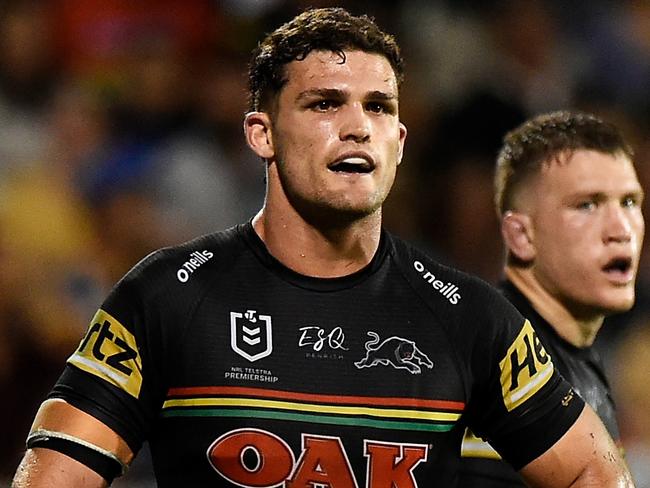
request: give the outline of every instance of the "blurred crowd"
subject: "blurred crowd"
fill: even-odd
[[[355,13],[369,13],[384,29],[395,34],[405,55],[407,76],[400,102],[401,116],[409,130],[407,148],[395,188],[385,207],[385,227],[427,248],[436,258],[494,282],[500,278],[502,247],[492,203],[492,168],[503,134],[534,113],[566,108],[589,110],[619,125],[635,149],[639,178],[650,193],[650,2],[646,0],[437,0],[348,1],[242,0],[0,0],[0,385],[1,403],[0,481],[9,477],[17,465],[34,411],[62,369],[64,360],[77,345],[93,313],[114,282],[151,250],[248,220],[263,203],[264,166],[245,146],[241,122],[246,109],[246,72],[249,53],[264,34],[308,6],[342,5]],[[606,323],[598,344],[609,366],[628,458],[640,488],[650,488],[650,322],[650,248],[643,256],[635,309]],[[142,484],[149,478],[142,467]]]

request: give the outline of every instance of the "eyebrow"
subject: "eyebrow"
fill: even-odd
[[[317,88],[313,89],[309,89],[299,93],[295,100],[299,101],[305,99],[318,97],[327,98],[333,98],[340,99],[345,97],[346,93],[347,92],[339,89],[321,88]],[[377,90],[368,93],[364,98],[372,100],[383,100],[388,101],[397,100],[397,95],[392,93],[388,93]]]
[[[599,201],[603,201],[607,200],[610,196],[610,192],[596,191],[579,191],[569,195],[569,199],[573,199],[577,200],[587,198]],[[645,196],[644,188],[638,187],[636,188],[631,188],[627,190],[621,192],[620,196],[623,198],[631,197],[635,197],[642,200]]]
[[[378,91],[373,91],[371,92],[370,92],[367,98],[374,100],[383,100],[388,101],[397,100],[397,95],[393,93],[389,93]]]
[[[308,98],[320,97],[329,98],[342,98],[344,95],[344,91],[337,89],[316,88],[306,90],[298,94],[296,100],[300,100]]]

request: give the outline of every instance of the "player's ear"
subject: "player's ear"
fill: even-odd
[[[407,130],[406,126],[402,123],[400,121],[399,128],[399,138],[398,155],[397,162],[398,166],[401,163],[403,155],[404,146],[407,134]]]
[[[519,261],[530,262],[534,259],[536,254],[533,240],[534,234],[531,220],[529,215],[522,213],[511,211],[507,211],[503,216],[501,220],[501,231],[503,239],[509,253],[516,257]]]
[[[275,153],[273,145],[271,120],[269,114],[265,112],[250,112],[246,114],[244,121],[244,131],[247,142],[249,146],[257,155],[266,160],[272,158]]]

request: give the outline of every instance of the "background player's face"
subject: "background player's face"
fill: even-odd
[[[384,56],[358,51],[345,51],[345,61],[337,54],[325,51],[312,51],[304,60],[288,63],[286,70],[288,81],[280,93],[272,119],[272,137],[275,156],[269,168],[269,185],[283,192],[290,204],[297,209],[306,208],[318,215],[335,209],[339,215],[344,212],[356,217],[368,215],[378,210],[385,199],[394,181],[397,166],[401,159],[406,130],[398,116],[398,89],[395,75],[390,64]]]
[[[592,314],[596,311],[604,314],[628,310],[634,303],[634,285],[644,231],[644,222],[640,207],[643,194],[632,163],[624,154],[614,156],[588,150],[580,150],[542,167],[543,169],[530,190],[532,234],[535,251],[534,272],[539,282],[577,316]]]

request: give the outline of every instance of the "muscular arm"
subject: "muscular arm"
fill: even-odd
[[[11,488],[52,488],[64,486],[71,487],[98,488],[104,488],[108,486],[106,480],[89,468],[73,459],[61,453],[47,449],[36,448],[27,450],[19,466]]]
[[[631,476],[617,448],[599,418],[587,404],[583,411],[570,430],[547,451],[522,469],[521,473],[528,485],[534,488],[556,487],[577,488],[634,488]]]
[[[106,481],[97,473],[83,464],[59,452],[43,448],[28,449],[19,466],[11,488],[51,488],[64,486],[72,488],[103,488],[108,486]],[[133,453],[123,439],[106,425],[91,416],[61,400],[54,399],[44,402],[38,412],[32,425],[32,431],[42,429],[67,434],[83,440],[114,454],[126,465],[133,459]]]

